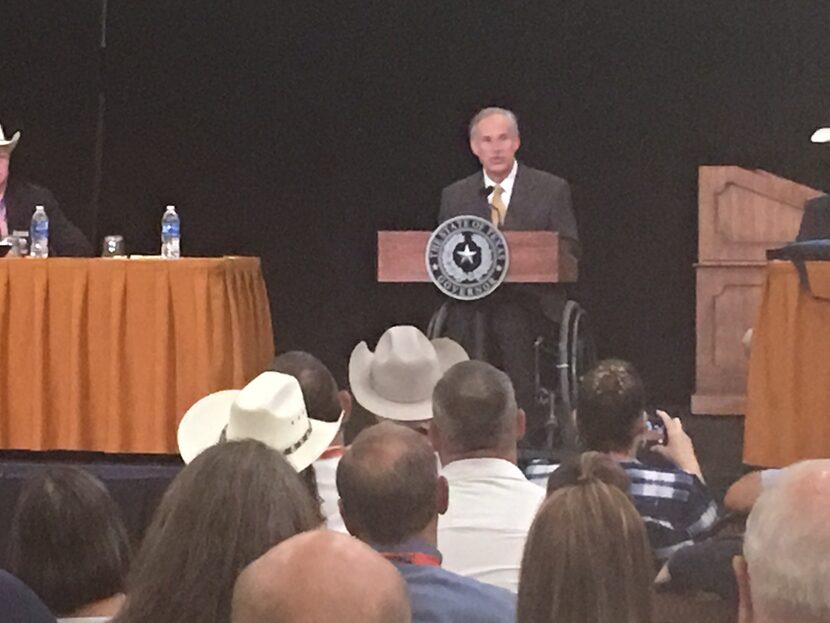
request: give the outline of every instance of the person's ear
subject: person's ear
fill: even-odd
[[[348,390],[340,390],[338,393],[338,399],[343,415],[342,423],[345,424],[351,416],[353,404],[352,396]]]
[[[356,526],[352,520],[347,514],[344,509],[344,506],[342,498],[338,498],[338,508],[345,527],[348,533],[355,538],[359,538],[359,532]]]
[[[473,154],[477,156],[477,157],[481,157],[479,155],[478,142],[472,136],[470,139],[470,148]]]
[[[738,617],[737,623],[752,623],[754,620],[754,615],[751,594],[751,590],[750,579],[747,565],[743,556],[738,555],[732,558],[732,567],[736,580],[739,600]]]
[[[524,409],[518,408],[516,415],[516,420],[515,437],[517,441],[521,440],[525,436],[526,430],[526,415]]]
[[[437,481],[436,493],[437,499],[437,510],[439,515],[445,514],[448,508],[449,500],[449,487],[447,479],[443,476],[439,475]]]
[[[433,419],[429,427],[427,435],[430,442],[433,448],[436,453],[440,453],[441,447],[441,443],[439,431],[438,427]]]

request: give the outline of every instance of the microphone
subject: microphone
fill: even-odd
[[[485,186],[480,190],[481,194],[485,197],[492,193],[495,188],[495,186]]]

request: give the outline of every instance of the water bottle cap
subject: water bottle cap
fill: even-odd
[[[175,206],[173,205],[168,205],[166,208],[167,211],[173,211],[175,210]]]
[[[36,205],[35,208],[38,211],[43,211],[45,210],[45,206],[41,205]]]

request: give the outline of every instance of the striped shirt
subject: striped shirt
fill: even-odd
[[[668,559],[673,553],[706,537],[718,518],[718,508],[705,486],[698,477],[677,468],[646,465],[638,461],[621,462],[631,482],[630,493],[638,510],[644,521],[649,539],[656,558],[662,562]]]

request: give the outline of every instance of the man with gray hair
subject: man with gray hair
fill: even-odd
[[[743,558],[737,557],[734,562],[740,597],[739,623],[830,623],[830,520],[830,460],[811,460],[783,469],[775,485],[763,492],[749,515],[745,537]]]
[[[525,414],[517,405],[512,385],[507,375],[486,362],[470,361],[456,364],[446,372],[435,388],[433,395],[433,425],[430,432],[433,445],[439,454],[443,466],[442,474],[449,483],[449,502],[447,512],[438,519],[438,547],[444,557],[444,566],[451,571],[517,592],[520,564],[527,533],[545,494],[544,489],[527,481],[517,464],[517,442],[525,432]]]
[[[516,115],[504,108],[488,107],[477,113],[471,121],[469,129],[470,148],[482,165],[481,170],[444,188],[441,198],[439,223],[461,215],[479,216],[503,230],[531,230],[556,232],[565,251],[577,258],[579,249],[577,227],[572,208],[570,186],[564,179],[518,162],[515,157],[521,143]],[[500,287],[495,293],[478,301],[453,303],[446,319],[447,335],[460,343],[466,351],[481,358],[482,345],[477,345],[473,319],[478,313],[487,316],[486,358],[504,369],[515,384],[519,405],[529,413],[531,430],[538,430],[544,425],[543,415],[535,410],[534,361],[533,344],[538,335],[547,333],[545,324],[559,323],[567,297],[564,288],[558,285],[514,284]]]

